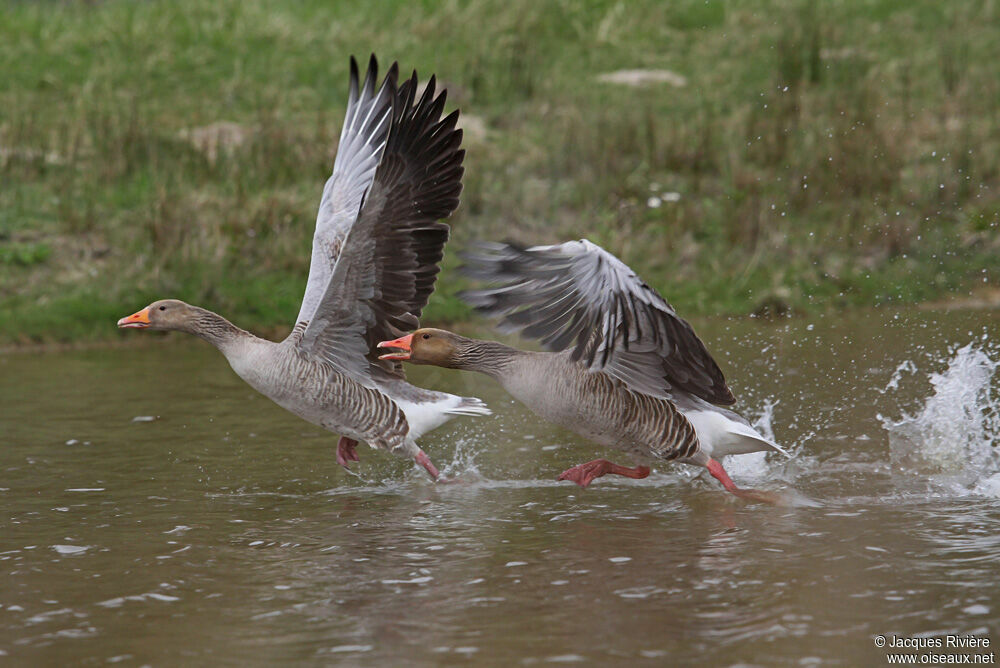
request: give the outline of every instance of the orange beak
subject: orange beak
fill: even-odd
[[[122,318],[116,323],[119,328],[146,328],[150,326],[149,311],[148,307],[141,310],[129,316]]]
[[[377,348],[396,348],[406,352],[400,352],[388,353],[380,356],[379,359],[386,360],[398,360],[405,361],[410,359],[412,337],[414,335],[410,334],[391,341],[384,341],[377,344]]]

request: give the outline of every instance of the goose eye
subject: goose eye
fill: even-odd
[[[166,307],[161,305],[159,308],[160,311],[165,311],[166,309]]]
[[[424,333],[426,334],[422,335],[422,339],[426,340],[432,337],[430,336],[432,335]]]

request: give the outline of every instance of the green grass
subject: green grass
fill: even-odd
[[[438,291],[424,315],[427,322],[459,321],[470,314],[458,300],[455,249],[476,238],[546,243],[587,236],[621,256],[686,314],[746,314],[776,303],[800,311],[915,302],[965,294],[984,284],[996,286],[1000,261],[1000,16],[994,2],[888,2],[533,2],[190,2],[8,3],[0,14],[0,328],[0,343],[117,337],[113,321],[157,297],[176,297],[220,311],[242,326],[279,336],[295,316],[306,276],[315,209],[329,169],[344,110],[348,55],[376,54],[444,81],[452,102],[487,131],[468,131],[465,188]],[[596,81],[598,73],[638,68],[667,69],[686,77],[686,87],[658,84],[635,88]],[[213,150],[197,139],[200,128],[221,123],[234,140]]]

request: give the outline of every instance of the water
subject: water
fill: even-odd
[[[914,415],[905,413],[901,419],[895,420],[879,416],[888,434],[892,461],[900,473],[914,473],[915,483],[922,486],[946,485],[954,494],[968,489],[989,495],[997,477],[983,473],[1000,471],[1000,449],[992,446],[1000,440],[1000,423],[996,410],[999,405],[992,380],[999,364],[983,347],[989,345],[989,338],[984,335],[980,343],[970,343],[956,350],[952,356],[945,371],[931,374],[928,381],[934,390]],[[886,389],[896,389],[904,373],[917,374],[918,368],[909,361],[900,365]]]
[[[298,420],[245,387],[216,352],[197,340],[73,352],[0,355],[0,657],[13,665],[97,664],[156,665],[198,664],[493,665],[580,663],[595,665],[886,665],[874,635],[939,637],[952,632],[1000,640],[1000,468],[997,461],[997,351],[989,337],[997,321],[992,312],[881,312],[774,324],[746,321],[695,323],[726,371],[743,411],[794,453],[794,458],[752,455],[725,462],[738,484],[785,491],[815,503],[783,508],[744,505],[694,469],[662,465],[646,480],[601,479],[587,490],[553,480],[562,469],[606,453],[536,419],[484,377],[421,367],[410,374],[419,383],[485,399],[496,418],[460,419],[421,440],[434,461],[466,484],[435,485],[410,464],[364,448],[352,474],[335,463],[335,437]]]

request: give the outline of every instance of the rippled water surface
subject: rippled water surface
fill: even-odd
[[[729,377],[741,410],[796,454],[793,460],[752,455],[725,462],[737,483],[785,491],[814,503],[782,508],[744,505],[692,468],[664,465],[642,482],[605,477],[586,490],[554,480],[561,470],[599,455],[612,456],[534,418],[485,377],[411,367],[416,383],[484,398],[496,412],[494,418],[461,418],[421,439],[433,460],[465,484],[435,485],[410,464],[362,447],[355,474],[343,471],[334,461],[336,438],[289,415],[241,383],[218,353],[198,340],[64,353],[17,353],[0,357],[0,663],[57,665],[76,662],[166,665],[228,663],[266,665],[281,661],[353,665],[503,665],[568,661],[602,665],[886,665],[872,638],[960,633],[1000,640],[1000,482],[997,450],[996,314],[974,312],[882,312],[771,324],[746,321],[695,323]]]

